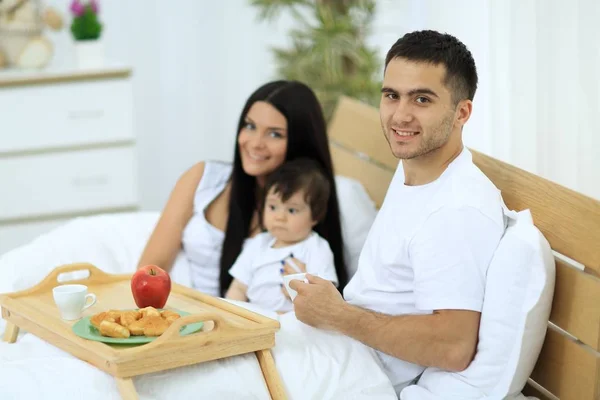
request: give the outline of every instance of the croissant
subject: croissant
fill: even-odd
[[[146,318],[142,318],[129,324],[128,327],[127,327],[131,335],[136,336],[143,336],[144,334],[144,327],[146,322]]]
[[[180,318],[180,315],[177,313],[173,311],[169,310],[165,310],[161,312],[161,316],[167,321],[169,325],[173,323],[176,319]]]
[[[130,333],[128,329],[114,322],[103,320],[99,326],[99,330],[101,335],[115,338],[126,338],[130,337]]]
[[[170,324],[166,320],[159,316],[149,316],[144,319],[144,325],[143,332],[145,336],[159,336],[163,334],[168,328]]]
[[[100,313],[93,315],[90,319],[91,324],[98,329],[99,329],[100,324],[102,321],[117,322],[116,318],[111,317],[108,312],[100,312]]]
[[[106,318],[107,314],[106,312],[100,312],[100,313],[93,315],[90,319],[90,323],[95,327],[98,329],[99,329],[100,323]]]
[[[118,324],[120,324],[121,311],[117,310],[110,310],[108,311],[107,312],[107,317],[111,318],[115,322]]]
[[[155,316],[160,317],[161,315],[161,313],[153,307],[149,306],[150,307],[143,308],[139,310],[143,318],[144,317]]]
[[[160,313],[163,318],[165,318],[169,316],[175,316],[179,317],[179,314],[177,312],[170,310],[164,310]]]
[[[122,311],[120,314],[120,324],[123,326],[127,327],[133,323],[134,322],[141,318],[141,313],[138,311],[134,310],[132,311]]]

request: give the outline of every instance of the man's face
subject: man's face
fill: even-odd
[[[397,58],[390,61],[385,71],[380,104],[380,114],[383,131],[394,156],[400,159],[413,159],[433,152],[444,146],[448,141],[453,131],[461,129],[457,124],[456,108],[453,102],[451,93],[444,83],[446,72],[445,66],[409,61],[402,58]]]

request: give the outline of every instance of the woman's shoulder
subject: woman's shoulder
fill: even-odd
[[[185,196],[189,193],[194,193],[199,184],[204,177],[205,173],[206,166],[204,162],[199,162],[194,165],[186,170],[178,179],[171,195],[172,197]]]
[[[224,187],[230,178],[232,167],[231,163],[220,161],[215,161],[210,160],[206,161],[202,161],[197,163],[189,169],[187,173],[196,176],[196,184],[197,190],[208,188],[219,188]]]
[[[227,161],[215,160],[206,160],[198,163],[199,164],[203,164],[205,168],[209,168],[213,169],[217,171],[223,171],[229,173],[231,173],[232,167],[232,163]]]
[[[226,181],[230,178],[232,170],[232,165],[230,162],[210,160],[202,162],[204,165],[205,175],[215,180],[220,181]]]

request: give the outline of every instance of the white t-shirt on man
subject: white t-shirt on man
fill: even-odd
[[[465,148],[436,181],[420,186],[405,186],[402,162],[398,166],[383,203],[370,231],[362,251],[357,272],[344,291],[344,297],[351,304],[390,315],[429,314],[434,310],[455,309],[481,311],[483,302],[486,274],[493,254],[505,230],[500,191],[490,181],[473,163],[471,153]],[[398,393],[423,371],[424,367],[377,352],[393,385]]]
[[[288,312],[293,310],[293,304],[282,292],[283,277],[280,271],[282,267],[281,261],[286,259],[291,255],[306,265],[307,272],[336,283],[338,283],[333,254],[327,241],[315,232],[311,233],[306,239],[293,245],[279,248],[272,247],[276,240],[269,232],[259,234],[245,244],[242,251],[229,271],[230,275],[247,286],[247,295],[249,302],[256,304],[264,308],[274,311]]]

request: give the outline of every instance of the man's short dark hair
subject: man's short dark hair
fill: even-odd
[[[327,213],[327,207],[331,191],[331,183],[316,160],[305,158],[298,158],[285,163],[272,173],[268,177],[265,183],[263,205],[264,206],[267,194],[273,188],[275,193],[281,195],[283,201],[287,201],[292,196],[300,190],[304,190],[305,201],[310,207],[313,221],[321,222]]]
[[[398,58],[403,58],[410,61],[429,63],[435,65],[443,64],[447,70],[444,83],[450,90],[455,104],[464,99],[473,100],[477,87],[478,80],[475,62],[471,53],[463,43],[453,36],[430,30],[424,30],[407,33],[394,44],[387,53],[385,64],[386,69],[391,60]]]

